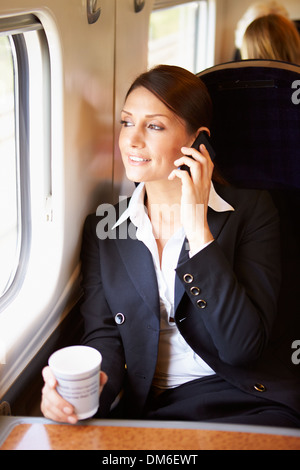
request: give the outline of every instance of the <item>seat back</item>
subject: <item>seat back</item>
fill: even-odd
[[[217,162],[224,175],[230,181],[236,184],[248,187],[264,188],[300,188],[300,67],[282,62],[259,60],[251,60],[223,64],[207,70],[197,75],[206,83],[212,98],[214,107],[214,118],[212,128],[212,141],[217,153]]]
[[[197,75],[205,82],[212,98],[214,109],[213,122],[211,128],[213,145],[216,151],[215,163],[229,182],[240,187],[269,190],[278,209],[281,221],[282,263],[283,282],[279,302],[279,309],[281,317],[286,326],[290,326],[289,341],[293,338],[300,340],[300,268],[300,226],[299,222],[300,212],[300,67],[283,62],[259,60],[249,60],[218,65],[206,70]],[[282,334],[282,324],[278,323],[278,334]]]

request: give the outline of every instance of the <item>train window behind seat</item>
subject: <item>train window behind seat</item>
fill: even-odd
[[[214,53],[215,13],[215,6],[213,1],[206,0],[196,1],[160,0],[155,0],[154,4],[153,11],[150,17],[148,49],[148,66],[151,67],[161,63],[172,65],[177,65],[187,69],[194,73],[198,72],[213,65]]]

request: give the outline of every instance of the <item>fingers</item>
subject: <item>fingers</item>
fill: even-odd
[[[202,176],[209,177],[211,174],[214,166],[210,157],[209,153],[204,145],[202,144],[199,151],[193,148],[183,147],[181,150],[184,155],[180,158],[176,160],[175,165],[178,166],[185,164],[190,167],[192,175],[196,178]]]
[[[192,180],[191,179],[189,173],[179,168],[177,168],[172,171],[168,177],[169,180],[174,180],[177,176],[182,182],[182,184],[185,180],[187,183]],[[178,166],[180,166],[179,164]]]
[[[103,388],[107,382],[108,378],[107,374],[105,372],[101,371],[100,374],[100,395],[101,393],[103,389]]]
[[[54,421],[61,422],[66,422],[71,424],[75,424],[78,420],[78,416],[74,413],[74,409],[72,405],[62,398],[56,390],[57,382],[49,366],[48,366],[43,369],[42,373],[45,383],[42,392],[41,411],[45,417]],[[108,378],[105,372],[101,371],[99,375],[100,387],[100,393],[102,392],[103,388],[107,382]]]
[[[50,368],[48,366],[43,369],[42,373],[45,383],[42,392],[41,410],[44,416],[49,419],[60,422],[66,422],[74,424],[79,420],[74,412],[73,406],[61,397],[56,390],[57,382]]]
[[[201,144],[198,150],[193,147],[182,147],[181,152],[182,150],[183,155],[186,155],[191,156],[195,159],[196,159],[200,156],[204,156],[206,158],[210,158],[210,157],[209,153],[204,144]]]
[[[55,388],[57,386],[57,382],[56,379],[49,366],[46,366],[42,371],[42,375],[45,383],[47,383],[51,388]]]
[[[214,166],[206,147],[202,144],[199,151],[191,147],[183,147],[181,150],[184,155],[176,160],[174,163],[178,169],[173,170],[169,176],[169,179],[172,180],[176,177],[180,178],[184,183],[184,180],[189,181],[187,177],[188,173],[179,169],[180,166],[185,165],[189,167],[192,179],[196,182],[204,178],[211,180],[211,178]]]

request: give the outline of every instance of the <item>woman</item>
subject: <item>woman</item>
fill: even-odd
[[[275,0],[271,0],[267,1],[264,0],[253,3],[247,9],[243,15],[238,22],[235,32],[235,44],[237,51],[237,60],[240,60],[240,52],[241,50],[243,37],[247,28],[255,19],[263,16],[276,14],[284,17],[289,18],[289,13],[285,6]]]
[[[300,35],[294,23],[284,16],[274,14],[270,14],[256,19],[249,25],[244,34],[242,45],[242,59],[263,59],[278,60],[300,65]]]
[[[85,225],[82,248],[82,266],[84,297],[82,308],[85,330],[83,343],[99,349],[103,357],[101,382],[103,388],[100,399],[100,416],[110,416],[111,405],[122,390],[123,396],[119,410],[125,418],[175,419],[298,426],[300,408],[295,380],[274,358],[268,347],[272,327],[276,314],[277,297],[280,283],[278,225],[277,213],[268,195],[262,192],[238,190],[221,183],[205,145],[195,150],[191,146],[199,132],[209,132],[212,110],[210,96],[201,80],[186,70],[172,66],[158,66],[137,78],[128,92],[122,113],[122,127],[119,142],[127,177],[138,184],[125,211],[118,205],[118,216],[106,234],[100,233],[103,220],[93,215],[88,217]],[[77,418],[71,406],[56,393],[54,379],[47,367],[44,371],[45,386],[43,390],[42,411],[46,417],[60,421],[76,422]],[[189,167],[190,173],[179,169],[183,165]]]

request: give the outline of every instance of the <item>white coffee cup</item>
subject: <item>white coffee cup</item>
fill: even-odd
[[[58,383],[57,390],[60,395],[67,401],[74,406],[74,410],[79,419],[85,419],[91,417],[97,412],[99,405],[99,374],[101,366],[102,358],[101,354],[94,348],[87,346],[71,346],[56,351],[50,357],[48,363]]]

